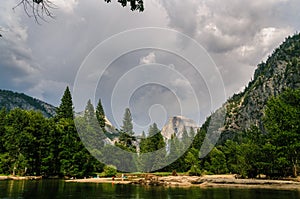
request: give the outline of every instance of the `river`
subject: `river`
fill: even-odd
[[[9,198],[28,199],[58,199],[65,198],[88,199],[112,199],[116,198],[145,199],[156,199],[160,198],[167,199],[190,199],[194,198],[201,199],[293,199],[300,198],[300,192],[295,190],[281,190],[259,189],[249,189],[227,188],[205,188],[193,187],[187,188],[171,187],[147,187],[136,185],[101,184],[87,183],[66,183],[60,180],[39,180],[35,181],[0,181],[0,198],[3,199]]]

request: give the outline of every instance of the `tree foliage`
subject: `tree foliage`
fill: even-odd
[[[129,4],[132,11],[135,11],[136,10],[141,12],[144,11],[144,5],[143,0],[118,0],[118,4],[119,3],[124,7],[128,5]],[[104,0],[105,2],[109,3],[112,1],[110,0]]]
[[[300,89],[294,90],[289,89],[280,95],[281,96],[271,98],[267,103],[267,107],[265,111],[265,116],[264,120],[265,122],[265,126],[269,134],[269,140],[270,144],[276,146],[277,152],[280,155],[277,159],[278,162],[282,162],[290,166],[286,168],[292,168],[293,174],[295,176],[297,176],[297,172],[298,163],[300,155],[300,95]]]
[[[55,119],[51,118],[45,118],[40,112],[23,110],[17,108],[7,112],[3,109],[0,113],[1,120],[0,125],[0,129],[1,135],[0,140],[1,144],[0,159],[0,173],[16,175],[31,175],[56,176],[69,176],[80,177],[93,175],[93,172],[102,171],[103,165],[96,160],[93,156],[91,156],[81,141],[77,132],[73,119],[73,111],[70,93],[67,91],[62,100],[62,104],[59,109],[58,115]]]
[[[158,170],[158,168],[161,168],[164,164],[165,159],[166,155],[165,143],[163,137],[158,128],[156,123],[153,123],[153,125],[150,125],[149,130],[148,136],[147,137],[142,139],[140,145],[140,153],[143,154],[140,160],[140,167],[142,171],[146,171],[147,172],[155,170]]]
[[[189,134],[184,128],[181,139],[173,135],[170,140],[166,143],[160,131],[155,123],[149,127],[148,135],[144,134],[138,139],[127,132],[132,132],[132,120],[129,108],[124,113],[124,124],[119,139],[114,146],[103,143],[106,138],[99,125],[94,108],[90,100],[88,101],[85,109],[84,116],[73,119],[72,97],[67,87],[55,118],[45,118],[40,112],[17,109],[7,111],[3,108],[0,112],[0,173],[18,175],[71,176],[77,177],[90,176],[97,172],[103,171],[103,164],[97,161],[90,153],[98,157],[106,158],[105,161],[113,165],[123,164],[124,168],[135,167],[131,169],[149,172],[154,170],[187,172],[191,175],[231,173],[235,173],[245,178],[254,178],[262,174],[271,178],[275,177],[294,176],[298,175],[300,143],[300,102],[300,90],[288,90],[279,95],[274,97],[269,100],[265,109],[265,115],[263,119],[266,133],[262,133],[258,127],[253,126],[247,130],[237,133],[233,140],[227,140],[214,147],[206,157],[199,159],[199,151],[205,137],[209,123],[208,121],[198,130],[191,145],[186,148],[188,141],[194,134],[191,128]],[[175,161],[163,169],[165,162]],[[120,151],[130,152],[125,155]],[[84,146],[82,140],[89,145]],[[179,155],[183,156],[176,160]]]
[[[105,115],[103,107],[101,101],[101,99],[99,99],[96,109],[96,114],[97,120],[102,130],[105,132]]]
[[[35,21],[40,24],[40,20],[45,21],[46,21],[47,17],[54,18],[54,15],[52,11],[54,9],[58,7],[50,0],[19,0],[19,2],[13,9],[17,7],[22,6],[26,14],[30,17],[34,17]],[[144,5],[143,0],[118,0],[117,2],[121,4],[124,8],[125,7],[129,5],[131,10],[133,11],[137,11],[141,12],[144,11]],[[105,2],[109,3],[112,1],[110,0],[104,0]],[[0,37],[2,37],[1,33]]]
[[[57,7],[55,5],[51,0],[20,0],[18,4],[12,9],[14,9],[17,7],[22,6],[26,14],[30,17],[34,17],[35,20],[38,24],[41,20],[45,21],[46,19],[46,17],[54,18],[54,16],[51,10]]]
[[[74,114],[72,98],[71,93],[69,89],[69,87],[68,86],[64,92],[63,97],[62,97],[60,106],[58,107],[56,112],[57,114],[57,119],[68,118],[68,119],[72,119],[74,118]]]
[[[127,133],[127,134],[132,136],[134,134],[133,130],[133,126],[131,113],[129,108],[126,108],[125,111],[123,119],[123,124],[121,128],[121,131],[125,133]]]

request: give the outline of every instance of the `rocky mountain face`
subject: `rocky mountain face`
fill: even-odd
[[[0,109],[4,107],[8,110],[11,110],[15,108],[19,108],[27,110],[34,110],[41,111],[43,115],[47,117],[51,117],[55,115],[56,111],[55,113],[56,108],[53,106],[47,103],[37,99],[31,97],[22,93],[19,93],[6,90],[0,90]]]
[[[191,128],[193,129],[196,134],[198,128],[199,128],[196,123],[192,120],[182,116],[174,116],[169,119],[166,125],[162,128],[161,133],[166,140],[170,140],[173,135],[180,139],[181,138],[185,128],[190,137],[190,132]]]
[[[262,119],[266,103],[272,96],[276,96],[288,88],[296,89],[300,87],[300,34],[296,34],[295,36],[289,37],[279,46],[267,60],[265,63],[259,64],[255,72],[253,80],[248,85],[243,92],[236,94],[227,101],[224,105],[227,111],[224,128],[222,128],[223,133],[222,134],[229,137],[236,132],[245,130],[254,125],[264,131]]]

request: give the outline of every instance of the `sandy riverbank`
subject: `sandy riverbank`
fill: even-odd
[[[115,178],[113,181],[112,178],[88,178],[86,179],[78,179],[64,180],[67,182],[71,182],[88,183],[107,183],[124,184],[133,184],[131,180],[123,180],[123,182],[121,178]]]
[[[37,180],[42,179],[42,176],[21,176],[23,177],[19,176],[0,176],[0,181],[3,180]]]
[[[164,186],[168,186],[187,187],[196,186],[204,188],[211,187],[222,187],[257,188],[280,189],[289,189],[287,190],[295,189],[300,190],[300,182],[293,181],[289,180],[272,180],[250,179],[236,179],[234,175],[207,175],[199,177],[197,176],[171,176],[161,177],[155,176],[151,174],[142,178],[137,178],[127,179],[115,178],[114,181],[110,178],[98,178],[84,179],[66,180],[66,182],[91,183],[103,183],[126,184],[136,184],[145,185]]]

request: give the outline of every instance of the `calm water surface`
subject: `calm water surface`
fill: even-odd
[[[160,198],[167,199],[177,199],[181,198],[188,199],[192,198],[205,199],[270,199],[268,198],[277,199],[293,199],[300,198],[300,191],[290,191],[259,189],[245,189],[227,188],[217,189],[215,188],[203,189],[195,187],[189,188],[177,188],[155,187],[146,187],[135,185],[100,184],[86,183],[65,183],[64,181],[50,180],[42,180],[40,181],[0,181],[0,198],[37,199],[55,199],[65,198],[88,199],[109,199],[120,198],[143,199],[156,199]]]

